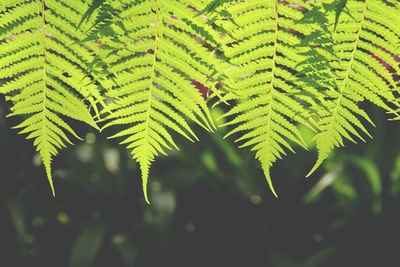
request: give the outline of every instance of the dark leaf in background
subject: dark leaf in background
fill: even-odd
[[[102,222],[98,224],[92,224],[84,226],[79,234],[77,239],[74,244],[72,248],[69,267],[90,267],[93,263],[105,238],[106,228]]]

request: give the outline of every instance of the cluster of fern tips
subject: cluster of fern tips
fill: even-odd
[[[174,138],[178,134],[193,142],[199,140],[192,128],[195,123],[210,132],[218,130],[211,115],[211,109],[217,105],[223,105],[225,122],[223,126],[231,127],[226,136],[234,135],[241,147],[251,147],[260,163],[270,189],[276,195],[270,174],[271,167],[289,151],[308,147],[302,136],[302,128],[307,127],[313,132],[319,157],[308,175],[314,172],[335,148],[343,146],[347,141],[356,142],[370,136],[368,129],[373,123],[365,108],[366,102],[384,109],[393,120],[399,119],[400,105],[399,101],[400,3],[396,0],[270,0],[266,1],[166,0],[2,0],[0,4],[0,92],[11,105],[9,116],[18,116],[22,120],[15,128],[33,142],[42,159],[53,194],[54,190],[51,167],[53,157],[74,138],[80,139],[70,123],[75,120],[89,125],[100,131],[106,128],[127,147],[140,166],[145,200],[149,203],[147,188],[150,165],[158,155],[166,155],[168,150],[179,149]]]

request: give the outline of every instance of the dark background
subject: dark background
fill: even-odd
[[[22,119],[18,118],[5,118],[9,106],[1,98],[0,117],[0,267],[45,266],[69,267],[198,266],[272,266],[276,267],[349,266],[399,266],[400,178],[400,123],[387,120],[387,114],[366,106],[376,125],[368,130],[375,137],[357,145],[347,142],[345,148],[336,150],[311,178],[304,178],[316,160],[317,152],[310,139],[311,134],[303,129],[310,147],[308,152],[296,147],[296,155],[290,153],[273,167],[271,176],[280,198],[274,198],[267,185],[259,164],[249,150],[235,148],[232,138],[221,139],[227,129],[221,128],[219,133],[209,134],[193,126],[197,130],[201,142],[193,144],[182,138],[177,138],[181,151],[170,151],[169,157],[158,158],[151,168],[149,187],[151,207],[143,200],[140,175],[137,164],[129,157],[129,151],[118,145],[118,140],[105,139],[111,132],[96,133],[94,129],[79,126],[75,127],[85,140],[63,150],[53,163],[56,198],[52,197],[40,158],[29,140],[12,129]]]

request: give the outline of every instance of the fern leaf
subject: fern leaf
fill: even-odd
[[[306,124],[307,111],[301,102],[299,98],[294,97],[298,91],[295,87],[295,71],[297,63],[301,61],[303,57],[298,53],[296,44],[300,42],[299,36],[293,33],[295,31],[305,35],[309,34],[309,29],[296,25],[296,21],[303,16],[293,5],[277,1],[247,1],[224,7],[232,15],[232,19],[219,22],[220,26],[228,32],[223,41],[223,48],[225,55],[233,66],[227,73],[230,79],[226,81],[232,92],[223,97],[227,100],[234,100],[237,104],[228,112],[224,116],[232,117],[226,125],[235,125],[234,129],[225,136],[240,132],[244,133],[237,141],[244,141],[241,147],[252,146],[251,150],[256,151],[256,157],[261,163],[262,168],[271,190],[276,195],[270,176],[270,168],[275,161],[285,155],[287,150],[293,151],[292,144],[296,143],[305,148],[305,144],[297,127],[298,122]]]
[[[328,156],[333,149],[344,145],[344,138],[355,143],[354,137],[363,141],[361,133],[370,136],[362,120],[372,123],[366,112],[360,108],[359,104],[365,100],[379,106],[390,113],[396,113],[392,108],[398,108],[399,104],[395,96],[397,88],[397,84],[393,78],[393,74],[372,56],[380,58],[391,66],[399,74],[399,67],[393,57],[395,53],[395,45],[400,36],[399,27],[392,21],[399,21],[400,10],[384,1],[378,0],[366,0],[362,1],[347,1],[348,12],[342,13],[335,32],[331,29],[336,16],[332,13],[327,12],[326,17],[329,22],[327,25],[333,42],[329,45],[321,43],[321,38],[315,41],[315,54],[323,55],[323,59],[330,67],[325,69],[324,78],[319,74],[319,84],[325,84],[312,90],[319,89],[325,90],[326,97],[320,97],[322,109],[318,110],[321,132],[317,134],[315,138],[318,150],[318,159],[308,176],[316,170]],[[311,74],[322,61],[316,60],[306,65],[302,72],[310,84],[315,85],[316,76]]]
[[[119,126],[119,132],[109,138],[124,137],[122,144],[126,144],[131,151],[133,158],[140,164],[145,200],[149,203],[147,186],[150,164],[159,155],[165,155],[167,150],[177,147],[172,136],[172,130],[192,141],[198,139],[188,123],[192,121],[210,131],[214,126],[205,101],[198,90],[194,86],[190,80],[194,80],[212,88],[216,85],[217,79],[210,79],[216,65],[220,64],[216,58],[203,42],[217,43],[214,40],[217,36],[204,18],[196,15],[203,7],[203,3],[198,1],[154,0],[119,3],[112,1],[107,2],[114,10],[119,10],[118,19],[108,24],[110,34],[106,33],[100,29],[93,31],[104,45],[101,57],[104,58],[105,68],[109,75],[100,82],[106,90],[106,95],[113,101],[104,109],[104,114],[110,113],[104,118],[107,122],[103,128]]]
[[[97,102],[93,96],[98,92],[94,86],[83,86],[90,82],[85,69],[86,64],[92,60],[89,51],[82,46],[69,47],[74,42],[82,38],[82,34],[74,29],[86,7],[82,1],[63,2],[55,0],[15,1],[5,1],[5,10],[0,13],[0,39],[6,39],[0,43],[0,79],[7,80],[0,88],[0,93],[5,94],[8,100],[13,101],[10,116],[19,115],[23,116],[24,121],[14,128],[21,129],[20,133],[28,134],[27,139],[34,139],[34,144],[42,159],[53,194],[55,195],[51,172],[52,159],[67,143],[72,144],[67,135],[71,135],[79,139],[78,134],[64,121],[67,117],[84,122],[97,128],[86,104],[82,99],[87,98],[94,106]],[[96,98],[101,98],[97,94]]]

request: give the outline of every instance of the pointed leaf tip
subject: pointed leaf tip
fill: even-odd
[[[306,176],[306,178],[307,178],[313,174],[318,167],[322,164],[323,160],[318,159],[314,166],[312,168]]]
[[[271,180],[270,177],[267,177],[267,181],[270,189],[276,198],[278,198],[278,196],[274,188]]]
[[[148,198],[147,187],[148,186],[143,183],[143,191],[145,200],[147,204],[151,205]]]
[[[264,174],[268,184],[271,191],[274,195],[277,199],[278,197],[278,196],[273,186],[271,178],[269,174],[269,168],[262,165],[262,168],[264,172]]]
[[[48,180],[51,190],[53,198],[54,196],[55,198],[55,190],[52,178],[51,171],[51,167],[49,165],[45,164],[45,167]]]
[[[150,163],[147,159],[146,161],[139,161],[140,166],[142,175],[142,184],[143,192],[146,203],[150,205],[150,200],[149,202],[148,196],[147,185],[148,181],[149,167]]]

